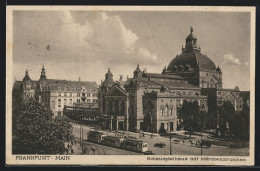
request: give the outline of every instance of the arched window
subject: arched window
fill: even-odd
[[[165,115],[169,116],[168,115],[168,105],[166,105],[165,108]]]
[[[164,112],[162,107],[160,110],[160,114],[163,115],[164,115]]]
[[[169,111],[169,114],[172,115],[173,115],[173,107],[171,107]]]

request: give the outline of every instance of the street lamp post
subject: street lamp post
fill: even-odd
[[[170,155],[172,155],[172,141],[171,141],[173,137],[172,133],[170,132],[169,138],[170,140]]]
[[[172,155],[172,146],[171,139],[172,137],[170,135],[169,139],[170,137],[170,155]]]
[[[203,155],[203,150],[202,137],[202,128],[201,131],[201,146],[200,144],[201,148],[201,155]]]
[[[82,125],[82,129],[81,133],[82,131],[81,135],[82,133],[82,138],[81,142],[82,146],[82,155],[83,153],[83,127]]]
[[[203,155],[203,147],[202,138],[202,134],[203,126],[204,118],[205,117],[201,116],[201,140],[200,144],[201,148],[201,155]],[[202,108],[203,114],[205,109],[205,108],[203,105]],[[199,111],[200,113],[200,110]]]
[[[79,143],[81,148],[81,135],[82,137],[81,132],[81,128],[82,126],[80,122],[80,131],[79,129],[80,133],[80,142]]]

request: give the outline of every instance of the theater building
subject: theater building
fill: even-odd
[[[178,55],[170,62],[168,66],[163,69],[162,73],[149,73],[141,70],[139,64],[133,73],[133,78],[128,78],[124,83],[121,78],[119,81],[114,81],[112,72],[109,69],[105,76],[105,80],[100,86],[99,100],[101,122],[104,126],[104,129],[137,131],[141,130],[151,132],[158,132],[162,128],[169,132],[178,130],[180,121],[177,116],[177,110],[182,104],[183,100],[192,101],[196,100],[202,109],[217,117],[216,112],[217,105],[219,105],[224,101],[231,101],[234,106],[236,111],[242,110],[243,103],[243,99],[240,95],[240,91],[238,87],[231,89],[223,89],[222,72],[219,66],[217,67],[211,59],[201,53],[201,48],[197,44],[197,38],[193,33],[192,27],[190,33],[185,40],[186,44],[182,49],[182,53]]]

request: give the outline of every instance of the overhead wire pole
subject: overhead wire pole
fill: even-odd
[[[171,137],[172,139],[171,134],[169,138],[170,138],[170,155],[172,155],[172,146]]]
[[[169,135],[170,143],[170,155],[172,155],[172,141],[171,140],[173,137],[172,133],[170,131],[170,137]]]
[[[83,124],[82,126],[82,155],[83,153]]]
[[[203,150],[202,137],[202,128],[201,130],[201,155],[203,155]]]
[[[80,143],[79,141],[80,144],[80,148],[81,146],[81,122],[80,124],[80,130],[79,128],[80,134]]]

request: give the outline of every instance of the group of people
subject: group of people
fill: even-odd
[[[69,149],[71,153],[74,153],[73,147],[74,143],[76,146],[76,140],[71,140],[70,143],[67,144],[67,147],[65,151],[66,151],[67,155],[69,154]]]

